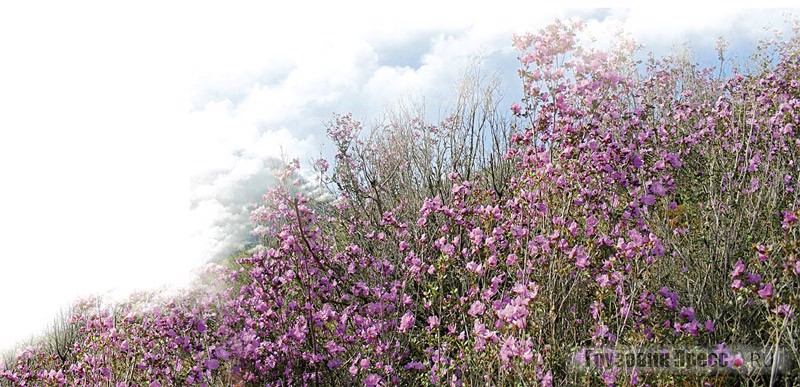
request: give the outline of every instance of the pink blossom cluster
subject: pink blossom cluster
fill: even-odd
[[[677,56],[635,62],[636,43],[621,37],[606,51],[582,42],[582,24],[557,22],[537,32],[514,37],[514,47],[519,51],[524,99],[511,105],[515,128],[504,150],[493,155],[514,168],[502,191],[484,174],[492,165],[417,177],[399,147],[383,148],[360,137],[362,125],[350,115],[336,116],[327,131],[337,148],[336,159],[315,164],[337,198],[332,202],[315,201],[300,190],[299,163],[290,163],[251,218],[261,242],[251,253],[205,274],[206,281],[179,297],[152,303],[134,301],[111,308],[82,303],[71,322],[79,334],[63,356],[35,347],[21,352],[0,374],[0,385],[102,385],[117,386],[238,385],[279,386],[302,385],[512,385],[523,379],[528,384],[661,384],[673,378],[609,368],[597,374],[572,374],[565,367],[571,350],[578,346],[706,345],[743,341],[752,346],[798,341],[795,316],[800,286],[799,200],[796,188],[800,150],[800,39],[766,41],[763,50],[779,57],[746,74],[733,68],[729,76],[688,63]],[[427,141],[462,123],[453,116],[434,126],[413,120],[415,147],[432,146]],[[404,187],[393,179],[406,171],[427,184],[432,194],[417,202],[398,194]],[[695,375],[707,383],[726,379]]]

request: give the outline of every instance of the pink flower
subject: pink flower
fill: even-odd
[[[486,308],[484,304],[483,303],[479,301],[475,301],[471,306],[468,312],[468,314],[474,317],[480,315],[481,315],[485,312]]]
[[[604,304],[597,301],[594,301],[590,306],[589,311],[590,309],[590,313],[594,319],[598,319],[599,317],[600,311],[601,311],[605,308]]]
[[[429,330],[434,328],[438,326],[440,322],[439,318],[437,316],[433,315],[434,316],[429,316],[427,319],[428,325],[427,329]]]
[[[513,356],[517,356],[518,352],[517,340],[512,336],[507,337],[500,349],[499,356],[503,364],[507,365]]]
[[[521,107],[519,103],[515,102],[511,104],[511,109],[515,115],[520,115],[521,113]]]
[[[584,253],[581,250],[576,256],[576,260],[575,265],[580,269],[584,269],[590,265],[590,262],[588,258],[588,255]]]
[[[731,274],[731,278],[736,278],[744,272],[745,267],[742,261],[740,260],[739,260],[735,263],[733,272]]]
[[[576,222],[574,221],[572,221],[567,227],[570,234],[574,236],[577,235],[578,231],[578,226]]]
[[[666,190],[663,186],[661,182],[656,182],[650,187],[650,191],[655,195],[659,196],[663,196],[666,194]]]
[[[380,376],[376,374],[373,373],[369,375],[364,379],[364,386],[367,387],[376,387],[382,380]]]
[[[769,257],[769,255],[764,245],[758,245],[757,248],[757,257],[761,262],[765,262]]]
[[[670,292],[668,287],[664,286],[664,287],[660,288],[659,292],[665,299],[665,305],[668,309],[672,310],[676,309],[678,301],[678,296],[677,292]]]
[[[692,321],[695,320],[695,313],[693,308],[691,307],[682,307],[679,313],[679,316],[684,318],[688,321]]]
[[[205,366],[210,370],[214,370],[218,368],[219,367],[219,363],[218,360],[214,359],[210,359],[205,361]]]
[[[449,256],[454,254],[455,250],[455,247],[451,244],[447,243],[445,244],[444,244],[440,250],[445,254]]]
[[[400,322],[398,329],[399,332],[405,332],[412,327],[413,327],[415,320],[415,318],[411,312],[412,311],[408,311],[401,317]]]
[[[404,369],[407,370],[413,369],[416,370],[422,370],[426,367],[420,362],[416,361],[411,361],[404,366]]]
[[[670,163],[673,168],[678,168],[683,165],[678,156],[673,153],[667,153],[664,158]]]
[[[776,314],[777,314],[782,317],[787,317],[793,318],[794,316],[791,306],[787,304],[783,304],[778,306],[775,310]]]
[[[551,387],[552,385],[552,379],[553,379],[551,371],[547,371],[543,377],[541,381],[541,387]]]
[[[773,287],[771,283],[768,283],[764,285],[761,285],[758,291],[758,294],[760,298],[765,299],[771,297],[773,294]]]
[[[484,237],[484,233],[482,229],[478,228],[474,228],[474,229],[470,231],[469,236],[470,240],[474,245],[479,246],[482,242]]]
[[[471,261],[466,264],[466,270],[480,274],[481,274],[483,270],[482,269],[482,265],[479,264],[473,261]]]
[[[641,168],[643,165],[643,161],[640,154],[639,156],[638,152],[636,155],[635,153],[633,157],[632,164],[637,168]]]
[[[731,362],[732,366],[738,368],[742,366],[743,364],[743,359],[741,354],[737,353],[733,358]]]
[[[370,360],[366,358],[364,358],[360,360],[359,364],[360,368],[365,370],[369,368],[370,368],[371,364]]]
[[[795,213],[791,211],[787,210],[783,212],[783,216],[782,227],[788,229],[792,224],[796,223],[798,219]]]
[[[617,379],[617,376],[615,372],[609,371],[605,371],[601,376],[606,386],[614,386]]]
[[[357,364],[354,362],[348,369],[349,373],[353,376],[354,376],[358,373],[359,369]]]
[[[760,156],[757,152],[750,161],[747,170],[749,172],[753,172],[758,170],[758,166],[760,162],[761,161]]]

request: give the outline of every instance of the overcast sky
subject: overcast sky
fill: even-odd
[[[105,2],[31,2],[0,5],[0,298],[0,348],[4,348],[42,328],[60,308],[81,296],[111,292],[120,293],[187,281],[193,269],[215,255],[231,250],[247,238],[246,205],[257,201],[271,181],[269,168],[278,160],[298,157],[304,162],[325,151],[324,124],[336,111],[369,120],[400,96],[426,96],[433,108],[441,107],[459,71],[472,55],[483,54],[487,68],[503,72],[510,104],[518,95],[516,54],[511,48],[511,33],[537,29],[557,17],[580,16],[589,21],[591,31],[601,37],[621,25],[649,49],[665,52],[672,44],[690,41],[698,51],[711,52],[716,36],[726,36],[734,48],[745,50],[763,33],[762,28],[782,26],[781,10],[700,9],[690,12],[669,9],[605,10],[543,9],[532,2],[526,7],[485,4],[474,9],[430,2],[396,2],[403,7],[365,6],[342,6],[340,2],[296,2],[295,6],[255,6],[237,2],[127,2],[126,7]]]

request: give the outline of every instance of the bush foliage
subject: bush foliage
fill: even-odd
[[[800,293],[798,166],[800,147],[800,34],[761,43],[747,71],[700,68],[679,54],[636,62],[637,44],[621,36],[603,50],[582,40],[582,23],[556,22],[538,31],[514,37],[524,98],[507,108],[498,106],[500,86],[473,67],[464,74],[454,108],[439,123],[427,123],[422,109],[399,108],[369,132],[352,115],[336,115],[326,128],[336,150],[335,159],[316,161],[317,186],[326,189],[331,200],[320,200],[303,190],[297,161],[288,165],[251,218],[262,243],[226,266],[211,266],[190,290],[175,298],[143,293],[118,306],[84,300],[60,326],[56,341],[26,348],[0,370],[0,385],[39,386],[90,385],[97,386],[482,385],[672,385],[678,383],[725,385],[746,380],[758,383],[798,378],[798,309]],[[655,346],[723,348],[732,344],[785,349],[796,365],[781,373],[751,373],[733,356],[729,373],[632,372],[609,366],[593,373],[570,369],[571,357],[578,348]],[[724,66],[724,47],[720,46],[720,67]]]

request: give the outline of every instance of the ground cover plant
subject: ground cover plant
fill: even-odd
[[[762,42],[745,68],[726,66],[724,42],[719,42],[719,68],[701,68],[679,53],[637,62],[637,44],[620,34],[609,47],[597,47],[584,37],[582,23],[557,21],[543,29],[512,38],[520,59],[519,74],[525,97],[509,106],[499,106],[500,85],[475,67],[466,69],[453,110],[439,122],[427,123],[419,106],[402,106],[369,131],[351,115],[335,115],[326,128],[337,152],[333,160],[317,160],[315,189],[327,191],[326,201],[310,194],[297,162],[288,164],[251,217],[261,244],[220,265],[211,265],[190,290],[175,297],[146,292],[120,304],[106,305],[98,300],[80,301],[54,332],[58,334],[20,352],[0,368],[0,386],[130,386],[451,385],[455,386],[582,385],[708,385],[792,383],[800,377],[797,312],[800,294],[798,167],[800,146],[800,35],[796,23],[791,36]],[[585,348],[678,347],[726,348],[735,345],[784,350],[790,365],[755,373],[741,356],[731,352],[723,372],[639,371],[610,365],[591,370],[573,368],[576,353]]]

